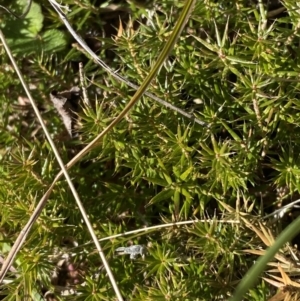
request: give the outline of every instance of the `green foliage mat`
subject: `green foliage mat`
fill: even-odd
[[[238,283],[255,261],[297,214],[296,209],[277,220],[260,218],[281,206],[299,199],[300,179],[300,164],[299,39],[299,8],[296,0],[260,2],[250,1],[208,1],[197,1],[192,14],[172,53],[149,88],[149,92],[190,113],[209,126],[201,126],[144,96],[127,116],[78,164],[69,171],[99,239],[123,232],[172,222],[202,220],[194,224],[160,228],[101,242],[122,295],[128,300],[228,300]],[[0,10],[0,25],[63,158],[66,163],[115,119],[135,92],[131,88],[118,82],[90,60],[72,38],[48,2],[44,0],[34,2],[27,18],[18,20]],[[25,295],[39,301],[47,291],[55,292],[56,300],[114,300],[115,295],[92,244],[89,235],[65,181],[60,181],[14,263],[15,272],[10,272],[0,290],[0,300],[25,300]],[[5,52],[1,46],[0,67],[0,160],[0,255],[5,256],[37,204],[58,172],[59,168]],[[135,84],[142,83],[174,28],[184,1],[132,1],[66,0],[62,5],[69,5],[68,20],[87,43],[107,64]],[[298,251],[290,243],[283,247],[252,290],[248,291],[243,300],[268,300],[277,294],[279,300],[298,300]],[[67,91],[80,84],[79,62],[83,63],[84,78],[91,107],[86,106],[81,100],[72,107],[75,135],[71,140],[50,98],[50,93]],[[132,245],[147,245],[145,258],[130,259],[128,255],[116,257],[115,248]],[[28,1],[20,0],[13,3],[0,3],[18,12],[23,10]],[[68,291],[62,298],[59,288],[76,290],[77,296]],[[276,293],[281,285],[285,288]]]

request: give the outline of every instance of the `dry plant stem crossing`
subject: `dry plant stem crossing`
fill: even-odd
[[[143,83],[123,110],[114,121],[87,146],[74,157],[65,167],[66,170],[70,168],[92,149],[96,146],[98,142],[102,139],[104,135],[111,131],[114,126],[119,123],[122,119],[129,111],[143,94],[155,76],[176,42],[186,23],[195,4],[195,0],[187,0],[181,14],[169,39],[159,56],[156,63]],[[0,283],[4,277],[6,272],[10,267],[16,255],[34,223],[43,209],[56,183],[64,173],[64,168],[59,172],[51,185],[40,201],[27,224],[21,232],[9,254],[7,259],[2,267],[6,271],[0,273]],[[48,0],[51,4],[60,15],[64,16],[64,15],[59,6],[54,0]],[[104,255],[101,251],[99,256]],[[119,300],[123,300],[121,296]],[[4,40],[3,34],[2,36]]]
[[[16,63],[7,44],[4,35],[0,29],[0,38],[8,55],[28,97],[39,121],[48,140],[51,147],[60,166],[61,170],[61,174],[64,175],[70,188],[82,215],[85,222],[91,235],[110,280],[117,296],[118,300],[122,301],[123,299],[120,292],[110,268],[110,267],[106,259],[99,242],[91,224],[88,218],[83,205],[77,192],[72,182],[56,147],[39,112],[34,100],[31,96],[30,92]],[[18,238],[14,244],[8,256],[3,264],[1,268],[0,275],[0,282],[1,284],[7,272],[10,268],[13,262],[15,256],[21,247],[28,234],[31,227],[34,222],[39,215],[46,203],[46,202],[39,204],[34,213],[35,217],[31,217],[27,224],[21,232]],[[47,190],[47,195],[50,195],[51,191]],[[55,185],[51,185],[52,188]]]
[[[91,56],[95,63],[99,65],[105,70],[113,77],[117,80],[124,83],[134,89],[138,91],[139,87],[120,75],[114,70],[112,69],[106,64],[96,55],[79,35],[75,31],[70,24],[65,14],[60,7],[62,7],[54,0],[48,0],[54,8],[65,25],[70,33],[79,44],[84,50],[86,52]],[[209,124],[206,123],[196,118],[192,115],[177,107],[163,100],[151,93],[145,91],[144,94],[162,105],[192,120],[196,123],[209,128]]]
[[[4,10],[15,17],[15,18],[22,19],[27,15],[30,10],[32,2],[32,0],[29,0],[26,8],[24,12],[20,15],[19,16],[14,13],[14,12],[7,8],[1,5],[0,4],[0,8]]]
[[[150,232],[164,228],[172,227],[176,227],[180,226],[193,224],[200,223],[212,223],[214,222],[224,224],[240,224],[240,220],[226,220],[209,219],[205,220],[196,220],[186,221],[176,222],[164,224],[153,226],[142,228],[113,235],[99,239],[100,242],[109,240],[129,235],[136,234],[143,232],[149,233]]]
[[[207,223],[232,224],[230,225],[236,224],[240,224],[240,220],[228,220],[224,219],[220,220],[216,219],[203,219],[201,220],[197,219],[195,220],[183,221],[179,222],[175,222],[157,225],[133,230],[113,235],[109,236],[99,239],[99,242],[104,241],[110,240],[126,236],[131,235],[130,239],[134,238],[138,233],[145,232],[141,235],[149,234],[151,232],[165,228],[176,227],[195,224],[198,223]],[[92,242],[89,242],[82,245],[79,246],[81,247],[86,246],[92,244]]]

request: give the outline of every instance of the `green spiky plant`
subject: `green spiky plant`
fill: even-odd
[[[227,300],[232,296],[240,281],[263,251],[270,246],[289,221],[286,217],[271,229],[272,219],[260,220],[262,216],[275,210],[276,205],[298,199],[299,192],[299,138],[298,63],[299,15],[296,1],[290,0],[281,5],[274,1],[268,4],[245,1],[230,1],[220,4],[213,1],[198,1],[174,49],[147,91],[205,121],[207,126],[202,126],[144,96],[115,128],[75,166],[69,172],[103,248],[124,300]],[[116,80],[93,62],[73,40],[47,1],[35,2],[26,20],[17,20],[1,12],[1,27],[5,35],[65,163],[67,162],[116,118],[134,94],[134,90]],[[84,224],[66,183],[63,179],[55,187],[46,206],[27,238],[0,290],[0,298],[7,300],[54,298],[58,300],[114,300],[115,296],[99,258]],[[0,83],[1,91],[1,184],[0,212],[1,257],[5,257],[39,201],[60,169],[5,53],[1,47]],[[72,11],[67,13],[68,20],[100,58],[133,83],[141,85],[155,63],[156,59],[172,32],[185,1],[151,1],[145,6],[135,1],[66,1],[62,5],[69,5]],[[285,244],[269,266],[278,265],[278,271],[256,276],[254,286],[245,290],[243,300],[267,300],[274,296],[280,300],[298,298],[297,251]],[[79,62],[83,62],[86,88],[91,106],[81,103],[76,116],[77,136],[71,140],[66,136],[63,122],[50,100],[49,92],[69,90],[80,83]],[[132,260],[127,256],[115,256],[114,249],[132,244],[148,245],[148,252],[143,259]],[[151,226],[158,228],[110,239],[106,237]],[[196,223],[162,228],[166,223],[200,220]],[[18,1],[14,9],[21,12],[26,1]],[[59,288],[68,291],[64,297],[60,295]],[[55,296],[45,295],[46,291],[55,292]],[[70,258],[62,262],[67,253]]]

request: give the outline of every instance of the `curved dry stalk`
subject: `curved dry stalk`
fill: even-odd
[[[113,235],[99,239],[99,241],[104,241],[133,234],[136,234],[142,232],[148,232],[164,228],[193,224],[200,223],[210,223],[214,222],[224,224],[240,224],[240,221],[236,220],[222,220],[206,219],[200,220],[196,220],[186,221],[176,222],[164,224],[153,226],[142,228]]]
[[[151,232],[164,228],[183,226],[186,225],[190,225],[198,223],[209,223],[230,224],[238,224],[242,223],[238,220],[232,220],[220,219],[222,220],[214,219],[198,219],[194,220],[184,221],[178,222],[174,222],[163,224],[152,226],[146,227],[124,232],[122,233],[112,235],[99,239],[99,242],[110,240],[130,235],[132,235],[136,234],[136,235],[131,237],[132,238],[137,236],[138,233],[145,232],[141,235],[149,234],[149,232]],[[87,246],[93,243],[94,242],[87,242],[87,243],[80,245],[80,247]],[[76,248],[78,247],[74,247],[74,249]]]

